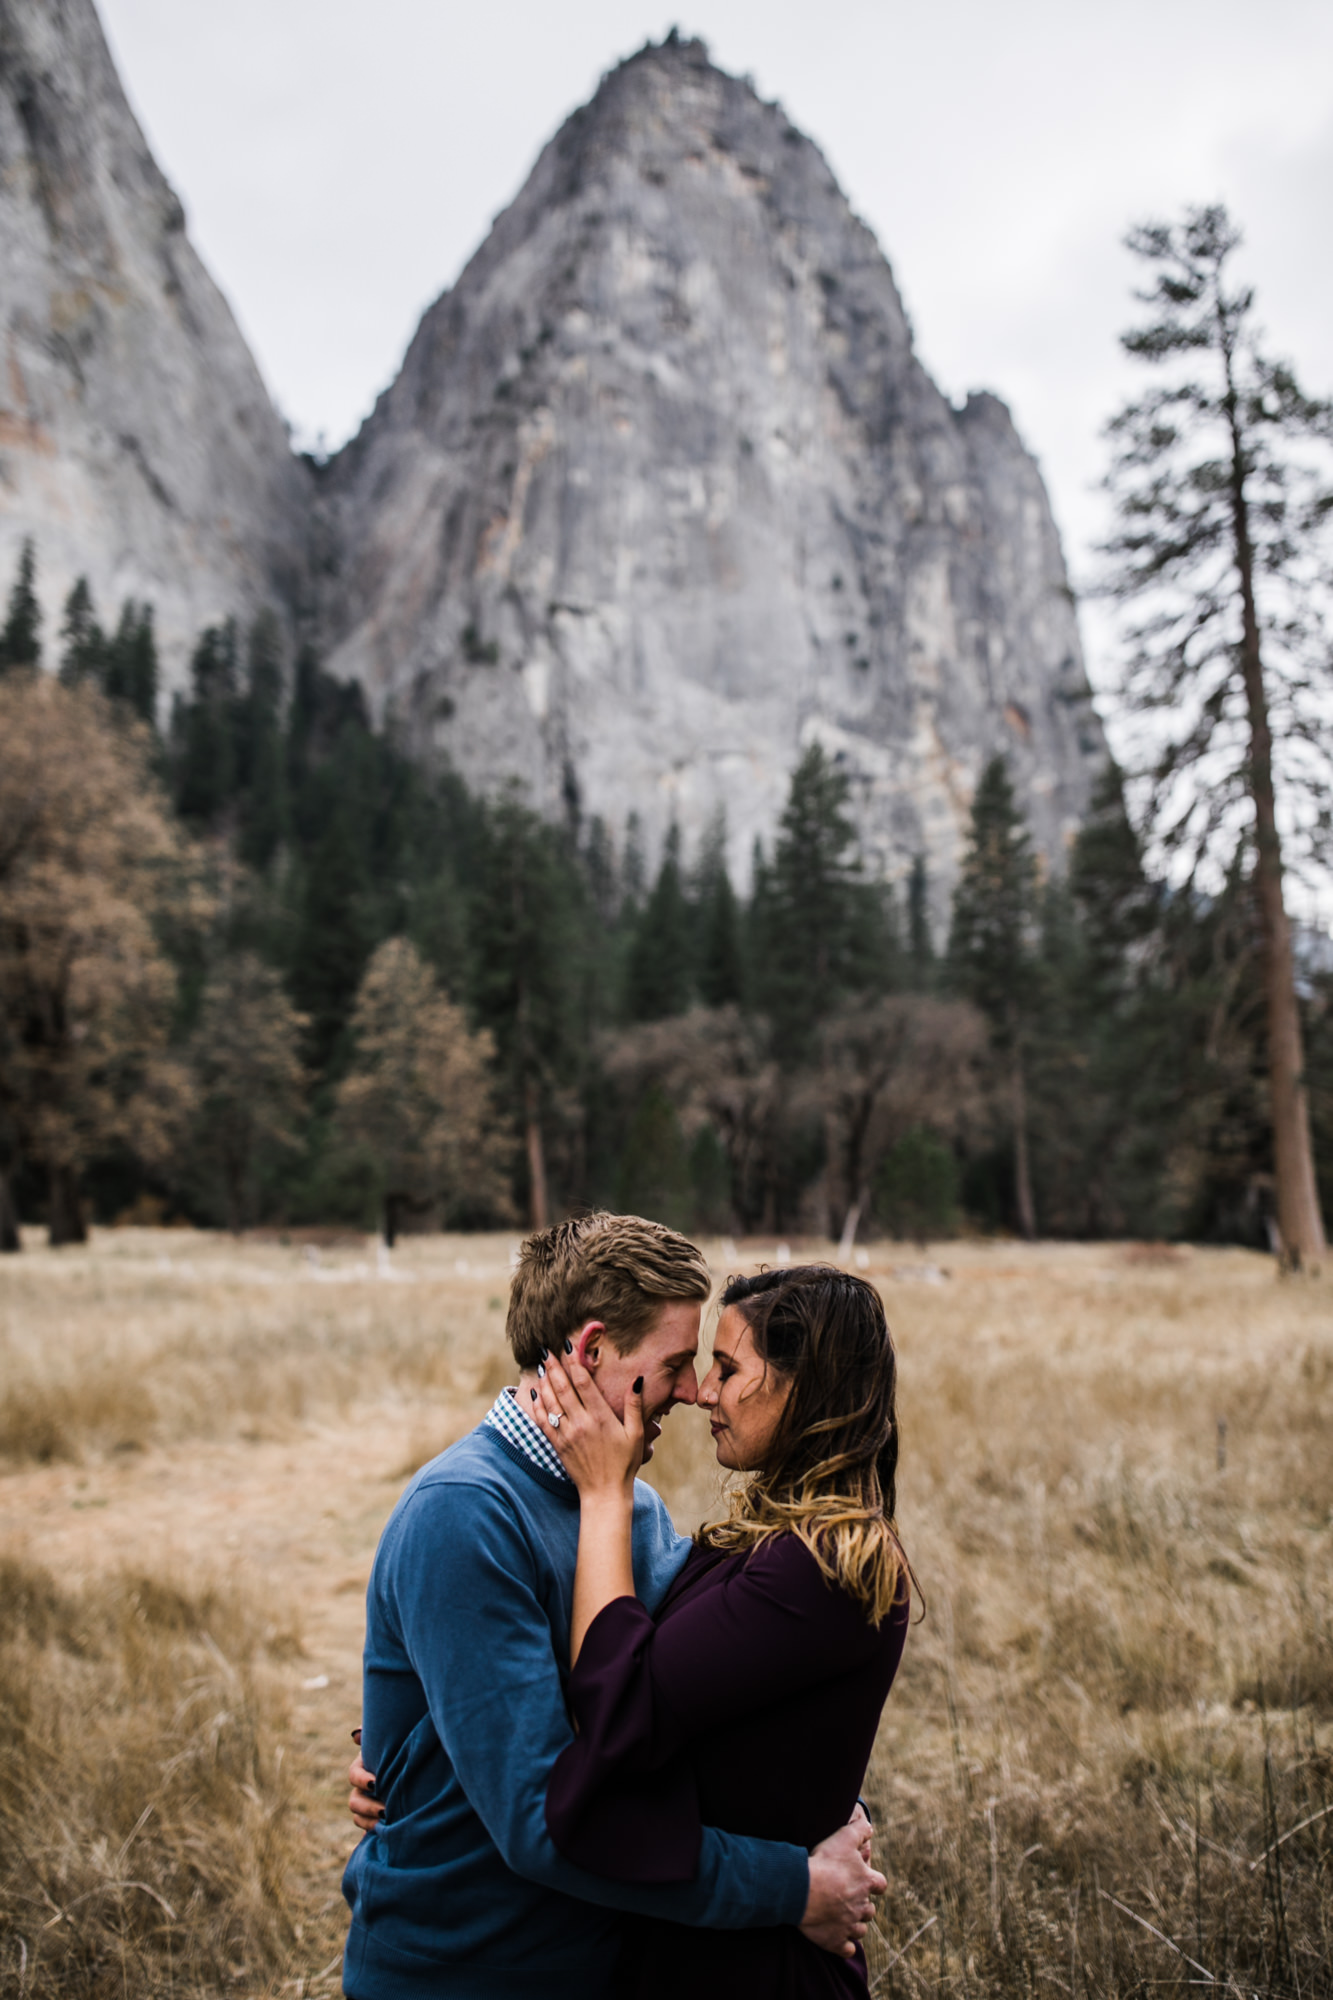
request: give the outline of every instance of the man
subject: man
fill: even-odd
[[[418,1473],[393,1512],[378,1548],[367,1597],[362,1759],[374,1776],[384,1818],[352,1854],[343,1883],[352,1913],[343,1984],[351,2000],[589,2000],[609,1991],[621,1938],[620,1912],[637,1912],[718,1930],[796,1924],[831,1951],[863,1931],[871,1896],[885,1885],[860,1854],[864,1827],[843,1828],[810,1856],[793,1847],[706,1830],[697,1875],[689,1885],[635,1886],[594,1877],[560,1857],[545,1827],[546,1779],[571,1734],[563,1694],[579,1524],[578,1494],[537,1421],[536,1383],[548,1348],[579,1355],[618,1415],[630,1386],[641,1381],[650,1451],[672,1406],[696,1401],[695,1354],[710,1275],[699,1251],[675,1232],[638,1218],[596,1214],[529,1237],[514,1275],[506,1331],[520,1371],[518,1388],[503,1391],[481,1426]],[[634,1509],[635,1590],[650,1608],[658,1604],[688,1553],[657,1494],[640,1483]]]

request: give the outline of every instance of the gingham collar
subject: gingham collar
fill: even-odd
[[[570,1477],[554,1448],[532,1421],[525,1417],[519,1408],[515,1387],[505,1387],[498,1396],[483,1420],[484,1424],[493,1428],[512,1446],[535,1465],[564,1484],[572,1484]]]

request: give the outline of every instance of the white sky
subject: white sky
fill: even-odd
[[[1134,377],[1115,340],[1133,315],[1134,262],[1119,246],[1128,223],[1220,197],[1247,230],[1246,263],[1274,349],[1294,357],[1312,393],[1333,393],[1333,7],[1328,0],[737,0],[680,0],[681,12],[627,0],[226,0],[98,0],[126,87],[158,157],[186,204],[193,240],[228,296],[298,442],[341,444],[393,376],[421,311],[458,273],[564,116],[591,93],[601,72],[673,23],[704,36],[722,67],[746,73],[822,146],[853,205],[877,232],[911,313],[922,358],[948,395],[988,386],[1006,399],[1047,477],[1076,583],[1088,581],[1103,519],[1101,425]],[[1093,679],[1104,680],[1112,641],[1104,617],[1084,615]]]

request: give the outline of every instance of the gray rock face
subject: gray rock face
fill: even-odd
[[[820,740],[850,777],[868,865],[894,879],[922,852],[943,914],[977,776],[995,750],[1006,750],[1040,848],[1058,861],[1104,751],[1088,694],[1062,558],[1039,473],[994,397],[951,408],[920,367],[889,267],[810,142],[691,42],[647,49],[618,68],[557,135],[456,286],[425,315],[397,381],[321,480],[318,508],[228,308],[189,245],[179,204],[153,161],[117,81],[91,0],[0,0],[0,587],[12,575],[23,536],[37,537],[50,652],[63,596],[86,573],[105,621],[128,595],[155,603],[169,680],[181,681],[191,641],[205,623],[270,602],[305,613],[316,572],[329,666],[363,685],[424,757],[447,756],[471,783],[491,790],[516,777],[544,812],[599,814],[619,839],[635,814],[650,861],[674,819],[690,852],[724,809],[734,877],[746,881],[754,838],[769,840],[803,745]]]
[[[920,367],[890,269],[869,231],[854,217],[818,150],[744,83],[713,69],[699,43],[669,43],[625,61],[562,129],[460,279],[424,316],[399,378],[325,476],[326,532],[342,566],[324,605],[334,671],[357,678],[423,750],[446,754],[469,779],[491,789],[516,776],[543,810],[600,814],[617,835],[636,812],[650,857],[674,818],[689,851],[724,807],[734,876],[746,879],[754,837],[770,839],[800,748],[819,739],[850,777],[868,864],[895,879],[923,852],[941,913],[955,873],[973,788],[988,756],[1005,750],[1040,847],[1055,861],[1077,823],[1105,746],[1087,694],[1072,600],[1042,481],[1001,403],[985,394],[954,410]]]
[[[25,534],[37,539],[48,656],[54,653],[60,604],[77,575],[87,574],[102,620],[112,621],[125,596],[154,602],[167,676],[179,682],[192,640],[203,625],[230,613],[244,616],[264,602],[293,603],[305,576],[310,487],[228,308],[188,242],[180,204],[152,159],[118,80],[91,0],[0,0],[0,588],[8,588]]]

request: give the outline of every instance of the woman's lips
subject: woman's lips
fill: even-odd
[[[723,1424],[715,1421],[710,1423],[710,1432],[715,1437],[721,1434],[727,1427]]]

